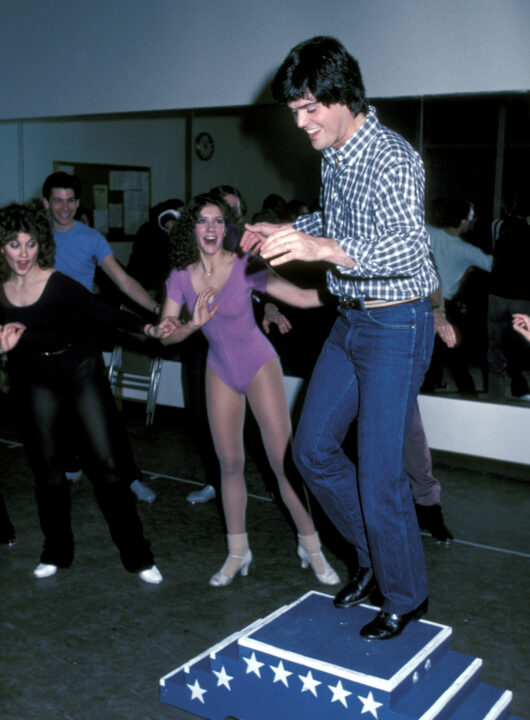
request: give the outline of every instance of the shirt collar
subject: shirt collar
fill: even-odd
[[[349,163],[361,152],[365,149],[372,140],[379,128],[379,122],[377,118],[376,111],[373,106],[369,106],[366,120],[358,130],[337,150],[333,148],[327,148],[322,151],[323,156],[327,163],[333,167],[342,165],[344,163]]]

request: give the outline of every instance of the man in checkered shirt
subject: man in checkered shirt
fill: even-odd
[[[424,223],[424,168],[420,157],[403,138],[379,123],[375,110],[367,102],[358,63],[336,39],[317,36],[294,47],[278,71],[272,85],[274,98],[289,108],[298,127],[307,134],[312,147],[322,153],[321,210],[282,226],[265,223],[249,224],[240,244],[245,251],[252,249],[275,266],[294,260],[327,262],[327,289],[338,298],[338,318],[320,354],[310,382],[292,450],[296,464],[323,509],[357,553],[358,572],[334,599],[335,606],[346,608],[367,600],[377,587],[383,598],[381,610],[360,632],[366,640],[391,639],[427,611],[427,587],[424,556],[408,478],[403,467],[403,445],[416,398],[430,360],[433,341],[432,306],[427,298],[439,284],[429,255],[428,238]],[[341,446],[353,421],[357,420],[357,448],[346,454]]]

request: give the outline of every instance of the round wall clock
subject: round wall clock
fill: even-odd
[[[199,159],[205,161],[210,160],[213,156],[215,147],[213,138],[208,132],[202,132],[198,134],[195,140],[195,151]]]

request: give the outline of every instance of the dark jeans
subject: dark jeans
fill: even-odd
[[[356,548],[358,564],[362,567],[372,567],[384,598],[383,609],[389,612],[405,613],[419,606],[428,593],[422,544],[412,498],[409,479],[404,470],[404,444],[417,395],[430,360],[434,335],[431,305],[427,299],[412,303],[372,310],[342,310],[318,359],[308,389],[293,448],[294,460],[306,482],[326,513],[347,541]],[[357,417],[357,465],[349,459],[342,446],[350,425]]]

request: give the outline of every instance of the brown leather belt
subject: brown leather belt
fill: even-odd
[[[374,309],[397,306],[414,302],[420,299],[418,296],[413,298],[401,301],[396,301],[382,302],[374,298],[363,298],[366,309]],[[360,310],[364,309],[360,298],[342,298],[339,303],[339,306],[344,309],[351,309]]]

